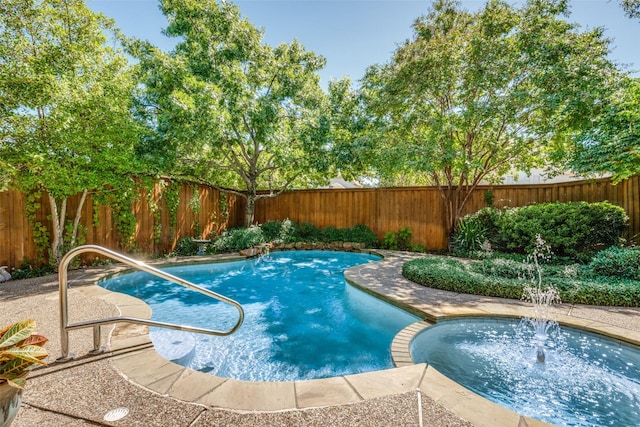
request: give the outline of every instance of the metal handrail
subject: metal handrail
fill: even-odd
[[[69,354],[69,331],[93,326],[93,341],[94,347],[92,352],[100,352],[100,325],[125,322],[150,326],[155,326],[184,331],[200,333],[211,335],[224,336],[232,334],[242,325],[244,318],[244,311],[240,304],[234,300],[201,287],[148,265],[141,261],[138,261],[108,249],[95,245],[83,245],[75,248],[66,253],[60,262],[59,271],[60,326],[62,355],[57,361],[64,361],[71,360],[74,356]],[[230,329],[226,331],[214,330],[162,322],[132,317],[114,317],[96,320],[86,321],[68,324],[67,275],[68,265],[75,256],[87,252],[94,252],[121,262],[138,269],[186,287],[233,306],[238,310],[239,316],[237,323]]]

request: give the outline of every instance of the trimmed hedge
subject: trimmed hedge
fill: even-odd
[[[486,275],[474,270],[479,269],[471,263],[452,258],[430,257],[409,261],[403,265],[402,273],[408,279],[422,285],[438,289],[462,293],[514,299],[521,299],[524,291],[524,285],[529,283],[527,279],[501,277],[497,275]],[[640,307],[640,281],[624,280],[602,277],[587,279],[583,278],[543,277],[543,286],[551,285],[557,288],[564,303],[575,303],[592,305]]]
[[[503,216],[500,225],[500,235],[509,250],[530,252],[537,233],[550,246],[556,255],[565,256],[574,256],[579,253],[592,252],[614,245],[619,244],[620,238],[628,226],[628,218],[623,208],[604,202],[600,203],[572,202],[570,203],[553,203],[532,205],[516,209],[515,214]]]
[[[623,279],[640,280],[640,250],[637,248],[627,248],[611,247],[596,254],[586,269],[594,276],[602,276],[615,277]]]

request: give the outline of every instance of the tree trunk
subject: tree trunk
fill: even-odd
[[[440,192],[445,206],[446,222],[448,233],[448,244],[449,252],[452,252],[453,237],[455,233],[457,225],[461,218],[462,211],[468,198],[463,197],[463,188],[450,186],[445,189],[441,188]]]
[[[255,191],[248,193],[246,197],[247,202],[245,212],[245,218],[244,223],[245,227],[249,227],[253,224],[255,216],[255,208],[256,196]]]
[[[51,212],[52,229],[51,250],[50,259],[52,264],[58,265],[64,253],[64,238],[66,214],[67,198],[62,201],[59,210],[56,199],[50,194],[48,195]],[[85,189],[82,194],[75,215],[73,223],[72,233],[69,237],[69,244],[71,248],[76,247],[79,226],[83,208],[89,191]]]
[[[70,239],[70,249],[75,247],[77,242],[78,230],[83,208],[88,194],[88,190],[86,188],[83,192],[77,208],[76,213],[73,224],[72,235]]]
[[[51,244],[51,250],[50,259],[51,263],[57,266],[62,256],[62,249],[63,241],[62,237],[64,224],[63,224],[66,213],[66,199],[62,202],[60,212],[59,212],[56,199],[50,194],[48,194],[49,201],[51,212],[52,229],[53,233]]]

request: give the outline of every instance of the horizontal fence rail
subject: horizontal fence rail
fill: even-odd
[[[255,222],[262,223],[267,221],[290,219],[297,222],[308,222],[320,227],[345,228],[365,223],[382,240],[386,232],[394,232],[405,226],[412,230],[413,243],[424,245],[428,250],[445,250],[448,246],[448,235],[443,201],[436,187],[399,187],[392,188],[334,189],[300,190],[286,192],[274,198],[259,200],[256,204]],[[89,198],[83,209],[81,223],[85,230],[84,243],[97,245],[124,252],[154,255],[170,252],[182,237],[204,239],[226,228],[243,225],[245,200],[234,195],[223,195],[215,188],[187,183],[181,186],[178,193],[179,202],[176,209],[169,209],[158,184],[150,193],[143,191],[131,210],[137,219],[132,248],[127,246],[117,228],[113,212],[109,207],[97,205]],[[635,176],[614,185],[607,179],[547,184],[483,186],[476,189],[465,207],[464,214],[472,213],[486,206],[489,198],[496,207],[529,205],[534,203],[579,201],[594,202],[606,201],[624,207],[630,219],[629,237],[640,234],[640,178]],[[0,266],[16,268],[26,261],[36,265],[37,246],[31,226],[26,216],[26,195],[16,191],[0,192]],[[48,205],[43,198],[36,212],[37,220],[47,225]],[[79,197],[70,200],[67,212],[75,213]]]

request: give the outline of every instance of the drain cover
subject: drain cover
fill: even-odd
[[[105,413],[104,420],[107,421],[111,422],[113,421],[117,421],[125,417],[129,412],[130,411],[126,408],[122,407],[111,410],[106,415]]]

